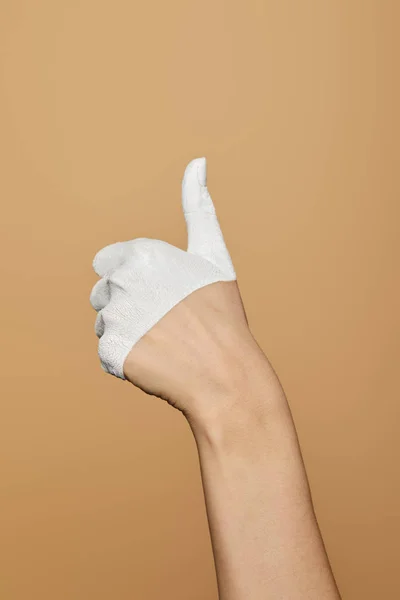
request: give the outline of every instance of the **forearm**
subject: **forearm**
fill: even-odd
[[[266,359],[261,364],[257,356],[257,373],[241,387],[231,391],[230,409],[207,421],[191,423],[198,449],[204,490],[221,600],[264,600],[268,598],[289,598],[293,600],[337,600],[339,596],[331,571],[315,517],[305,471],[290,411],[282,389]]]

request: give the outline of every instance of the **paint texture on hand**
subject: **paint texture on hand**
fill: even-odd
[[[116,243],[105,247],[96,254],[93,263],[94,270],[101,278],[92,289],[90,302],[98,313],[94,330],[99,338],[98,353],[103,370],[125,380],[123,368],[124,362],[132,347],[166,314],[177,304],[194,291],[206,285],[220,281],[232,281],[236,279],[235,271],[220,228],[213,203],[206,184],[206,158],[199,158],[191,161],[186,168],[182,184],[182,205],[188,232],[188,247],[185,251],[161,240],[142,238]]]

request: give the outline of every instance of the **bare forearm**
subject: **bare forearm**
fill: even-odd
[[[132,349],[125,363],[127,378],[143,389],[166,399],[184,413],[193,430],[198,447],[209,523],[221,600],[262,600],[283,598],[293,600],[335,600],[339,598],[315,518],[305,472],[295,430],[288,405],[280,383],[261,349],[250,332],[236,283],[225,282],[207,286],[192,294],[171,311]]]
[[[290,411],[282,389],[266,359],[260,363],[259,355],[256,376],[231,392],[234,397],[230,403],[230,409],[202,423],[191,423],[198,448],[205,496],[221,600],[264,600],[268,598],[289,598],[293,600],[337,600],[339,596],[331,571],[314,513],[306,475]]]

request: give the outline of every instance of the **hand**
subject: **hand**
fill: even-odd
[[[247,383],[261,378],[261,366],[265,375],[267,368],[267,360],[255,341],[249,330],[238,287],[236,282],[218,282],[204,287],[189,295],[165,316],[132,348],[124,363],[124,371],[127,379],[147,393],[162,398],[183,412],[190,420],[204,423],[213,421],[220,415],[232,409],[234,404],[244,399],[237,392],[250,388]]]
[[[143,238],[111,245],[98,252],[94,260],[94,269],[101,277],[92,290],[91,303],[98,312],[95,329],[99,339],[99,355],[102,367],[107,372],[128,380],[149,394],[161,397],[187,414],[215,412],[222,409],[221,402],[228,402],[228,391],[233,389],[252,372],[255,362],[265,359],[249,330],[231,259],[225,244],[212,201],[206,186],[206,160],[194,159],[186,168],[182,186],[182,203],[188,231],[188,248],[186,252],[162,241]],[[215,402],[217,394],[221,398],[219,404]]]

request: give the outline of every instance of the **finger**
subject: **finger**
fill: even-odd
[[[105,277],[96,282],[96,283],[92,289],[90,296],[90,302],[93,308],[97,311],[102,309],[109,303],[111,295],[109,283],[108,279]]]
[[[128,241],[114,243],[103,248],[97,253],[93,261],[93,267],[96,273],[101,277],[102,277],[121,266],[133,254],[135,246],[138,242],[141,243],[144,238],[136,238],[136,239]]]
[[[105,329],[105,325],[102,313],[101,312],[97,315],[95,323],[95,332],[98,338],[101,338],[104,333]]]
[[[193,160],[187,165],[182,183],[182,205],[187,227],[188,239],[187,252],[201,256],[216,265],[226,274],[235,279],[236,277],[233,265],[222,234],[213,202],[207,188],[206,169],[206,159],[202,157]]]

